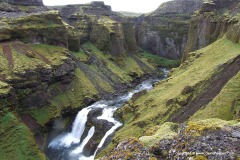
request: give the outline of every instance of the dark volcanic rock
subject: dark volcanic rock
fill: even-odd
[[[84,148],[84,153],[86,156],[90,156],[94,154],[94,153],[97,148],[97,147],[101,140],[104,136],[107,131],[110,130],[113,125],[113,123],[106,121],[108,120],[97,119],[97,117],[102,115],[102,113],[103,109],[99,108],[97,109],[95,109],[89,112],[88,116],[88,120],[86,124],[86,128],[91,128],[93,126],[95,127],[95,131],[93,136],[88,142]],[[84,135],[86,135],[87,134],[85,129]]]
[[[19,5],[34,6],[43,6],[43,4],[42,0],[0,0],[0,2],[5,2],[10,4]]]
[[[198,157],[199,155],[210,160],[221,159],[223,160],[228,159],[236,159],[240,151],[240,140],[238,136],[240,128],[238,127],[232,127],[226,126],[225,128],[217,129],[210,129],[205,130],[199,134],[196,130],[190,130],[187,128],[183,127],[176,138],[173,139],[161,140],[158,145],[152,148],[152,152],[159,158],[174,159],[186,159],[190,157]]]
[[[192,14],[201,7],[203,0],[175,0],[161,4],[158,9],[151,13],[140,17],[136,19],[136,34],[137,44],[141,47],[157,55],[172,59],[180,59],[185,48],[186,43],[189,24],[188,24]]]
[[[174,13],[174,12],[186,14],[191,14],[198,10],[201,6],[203,2],[203,0],[175,0],[173,1],[167,2],[160,5],[154,12],[157,13],[172,13],[170,12]]]
[[[151,157],[152,158],[150,155],[149,149],[144,146],[138,139],[137,139],[132,138],[128,139],[119,143],[117,147],[112,152],[105,156],[100,159],[101,160],[113,160],[111,159],[124,160],[128,159],[135,160],[147,160]]]
[[[191,18],[190,23],[188,35],[188,39],[187,41],[185,51],[184,49],[183,61],[187,59],[188,57],[188,53],[199,49],[205,47],[210,44],[221,38],[227,33],[227,38],[237,43],[239,42],[238,34],[240,33],[236,32],[238,27],[239,27],[238,20],[239,19],[233,18],[238,13],[240,9],[239,5],[240,1],[238,0],[214,0],[212,1],[203,3],[202,7],[200,8],[199,13],[197,13]],[[229,12],[228,14],[224,14],[227,9]]]
[[[135,30],[133,22],[123,17],[119,16],[119,14],[111,11],[111,7],[107,6],[102,2],[93,2],[89,4],[74,5],[70,5],[58,8],[62,17],[67,23],[73,27],[73,33],[75,33],[74,38],[69,37],[69,49],[73,50],[73,51],[78,49],[79,39],[81,44],[85,42],[89,41],[99,48],[103,52],[110,53],[117,57],[125,57],[128,52],[136,52],[137,48],[135,33]]]

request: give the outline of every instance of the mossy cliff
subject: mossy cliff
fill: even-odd
[[[143,48],[157,55],[163,56],[167,58],[176,59],[180,59],[184,50],[186,44],[189,22],[192,14],[202,6],[200,5],[204,2],[201,0],[196,1],[194,0],[189,0],[185,1],[179,0],[173,0],[175,1],[166,2],[160,5],[159,8],[151,13],[143,15],[135,19],[136,23],[136,32],[137,44]]]
[[[53,120],[64,115],[76,114],[77,111],[86,106],[101,98],[109,98],[113,95],[125,91],[137,82],[141,77],[150,76],[156,73],[155,68],[144,59],[135,55],[125,57],[127,58],[114,60],[116,56],[110,53],[106,54],[101,51],[89,42],[84,44],[79,52],[71,53],[66,49],[62,47],[53,46],[42,44],[25,44],[19,41],[13,41],[6,43],[1,43],[1,48],[0,52],[1,60],[0,74],[1,84],[0,104],[3,117],[10,112],[16,112],[31,130],[37,141],[38,145],[43,149],[46,144],[45,135],[50,128],[46,127],[53,122]]]
[[[188,53],[206,46],[221,38],[229,31],[227,38],[233,39],[234,35],[239,35],[234,32],[238,31],[236,29],[237,26],[233,27],[238,21],[239,6],[237,4],[240,2],[236,0],[234,1],[223,1],[215,0],[210,2],[205,1],[199,11],[195,13],[190,22],[190,26],[189,30],[188,39],[184,53],[183,60],[184,61],[187,57]]]
[[[1,35],[0,39],[1,41],[6,40],[11,40],[18,39],[24,42],[29,43],[45,43],[53,45],[58,45],[67,46],[67,40],[68,36],[66,27],[59,15],[58,11],[44,11],[44,13],[35,12],[27,14],[26,13],[22,15],[21,14],[17,14],[14,12],[7,13],[10,15],[3,16],[5,15],[1,16],[0,24],[1,23],[2,25],[0,31],[4,35]]]
[[[120,16],[119,14],[112,11],[110,6],[108,6],[101,2],[91,2],[93,3],[82,5],[71,5],[57,8],[62,16],[65,20],[70,26],[71,30],[70,32],[72,36],[76,37],[81,44],[82,44],[88,41],[95,45],[102,51],[113,54],[117,57],[125,57],[129,52],[133,53],[137,51],[135,32],[133,25],[133,23],[125,18]],[[76,44],[75,44],[77,49],[77,42]]]

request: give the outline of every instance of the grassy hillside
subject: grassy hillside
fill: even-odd
[[[27,160],[25,159],[32,160],[45,160],[46,158],[45,156],[36,145],[34,138],[30,130],[23,124],[19,121],[13,113],[8,113],[5,115],[0,117],[0,122],[1,128],[0,133],[1,137],[0,150],[0,154],[1,160],[10,160],[8,159],[17,160]]]
[[[192,100],[196,99],[200,93],[207,89],[211,78],[219,74],[223,68],[223,64],[229,63],[236,57],[240,55],[240,45],[232,42],[224,37],[207,47],[191,53],[187,61],[178,68],[171,71],[169,78],[161,82],[152,90],[135,101],[131,101],[118,111],[118,116],[122,118],[124,125],[116,134],[114,142],[117,142],[130,136],[140,137],[145,134],[148,129],[156,125],[162,124],[170,118],[170,116],[182,108]],[[240,93],[239,88],[239,74],[238,74],[230,80],[219,95],[205,108],[194,115],[193,118],[198,119],[214,118],[229,119],[234,118],[234,114],[233,110],[235,110],[235,114],[239,112],[239,97]],[[221,107],[228,108],[225,110],[223,115],[223,109],[218,109]],[[210,114],[208,110],[212,110]]]
[[[224,87],[218,95],[206,106],[194,114],[190,119],[192,121],[209,118],[217,118],[225,120],[239,119],[240,115],[240,73],[239,73],[231,79]]]

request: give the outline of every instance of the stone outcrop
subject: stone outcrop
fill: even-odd
[[[35,50],[32,49],[28,46],[20,42],[13,42],[12,45],[13,49],[6,50],[6,48],[11,46],[8,44],[3,44],[3,54],[8,54],[9,57],[11,57],[15,51],[16,53],[26,56],[25,62],[20,62],[26,65],[22,66],[17,64],[16,60],[8,58],[9,62],[15,67],[10,69],[15,73],[9,77],[6,70],[1,72],[0,80],[8,84],[7,86],[3,84],[3,88],[9,92],[3,93],[1,99],[11,100],[11,104],[16,104],[14,110],[17,106],[21,106],[26,109],[41,107],[47,105],[52,95],[47,94],[47,86],[53,83],[61,82],[62,83],[70,83],[74,76],[75,64],[68,56],[62,53],[59,55],[63,56],[61,61],[59,58],[57,58],[60,62],[58,64],[54,64],[55,62],[48,60],[48,58]],[[39,63],[39,61],[35,62],[37,64],[31,65],[28,58],[36,58],[44,63],[43,64]],[[44,64],[53,65],[50,67],[44,66]],[[3,107],[8,107],[6,103]],[[13,99],[15,96],[15,100]]]
[[[101,50],[105,52],[110,53],[118,57],[122,57],[126,56],[128,52],[135,52],[137,48],[136,43],[135,32],[133,24],[131,21],[127,21],[126,19],[121,17],[115,12],[111,11],[111,7],[106,5],[102,2],[92,2],[91,4],[79,5],[70,5],[58,8],[63,19],[73,28],[72,32],[76,35],[76,41],[80,41],[81,45],[86,42],[89,41],[97,46]]]
[[[239,123],[234,126],[229,125],[229,122],[224,121],[216,119],[210,119],[212,120],[207,120],[200,122],[189,122],[187,126],[181,126],[177,136],[171,139],[164,139],[159,142],[151,149],[154,155],[159,158],[164,159],[168,157],[171,159],[186,159],[192,157],[204,159],[208,159],[212,160],[217,159],[238,159],[240,135]],[[211,123],[208,121],[212,121]]]
[[[30,6],[43,6],[43,4],[42,0],[0,0],[0,2],[4,2],[15,5],[19,5]]]
[[[175,13],[186,14],[191,14],[198,10],[201,6],[203,2],[203,0],[176,0],[168,2],[167,2],[160,5],[153,13],[156,14],[172,13],[177,12]]]
[[[187,59],[188,53],[204,47],[214,42],[218,39],[223,37],[229,30],[232,33],[227,33],[228,37],[233,37],[230,35],[239,35],[234,32],[238,30],[234,29],[233,26],[238,23],[238,18],[234,17],[239,10],[239,8],[237,5],[240,1],[236,0],[228,1],[213,0],[215,1],[207,2],[203,3],[203,4],[199,12],[194,15],[193,16],[190,21],[190,25],[188,35],[188,39],[184,53],[183,60],[183,61]]]
[[[11,30],[11,38],[9,39],[19,39],[23,41],[23,42],[32,43],[42,43],[54,45],[67,46],[67,40],[68,38],[67,31],[66,27],[60,17],[58,12],[52,11],[46,11],[48,12],[40,13],[34,13],[27,16],[25,16],[10,20],[8,23]]]
[[[119,160],[128,159],[136,160],[143,159],[152,159],[154,160],[156,158],[151,157],[150,153],[148,148],[147,148],[136,138],[129,138],[124,141],[120,142],[113,152],[109,153],[105,156],[100,159],[100,160],[104,160],[119,159]]]
[[[184,50],[186,43],[187,39],[188,27],[188,23],[192,14],[201,7],[202,0],[194,1],[196,0],[186,0],[188,1],[180,0],[177,0],[164,3],[155,11],[149,14],[141,16],[136,19],[136,30],[137,44],[141,47],[157,55],[172,59],[180,59]]]

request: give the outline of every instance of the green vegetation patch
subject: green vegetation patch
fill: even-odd
[[[193,135],[198,135],[205,131],[210,130],[222,129],[226,126],[240,126],[240,122],[238,121],[227,121],[215,118],[213,118],[211,119],[202,120],[196,121],[192,121],[188,122],[188,126],[187,127],[186,132],[191,133],[195,134]]]
[[[33,136],[28,128],[23,124],[19,121],[13,113],[7,113],[7,114],[1,117],[0,120],[0,127],[1,125],[0,134],[1,139],[0,144],[0,154],[1,160],[10,160],[8,159],[15,160],[27,160],[25,159],[32,160],[45,160],[46,158],[45,156],[40,150],[36,144]]]
[[[112,55],[108,53],[105,53],[96,48],[97,47],[90,43],[84,43],[86,44],[82,45],[83,49],[88,52],[88,58],[83,53],[76,54],[79,58],[80,59],[84,60],[88,59],[93,56],[96,60],[98,64],[98,67],[111,71],[115,77],[113,77],[122,83],[128,83],[132,81],[133,79],[132,75],[133,76],[139,76],[137,77],[143,76],[146,72],[136,61],[132,56],[128,56],[124,58],[117,58]],[[141,57],[137,58],[145,65],[153,71],[155,68],[152,64],[148,62],[146,58]],[[96,66],[95,68],[93,67],[96,71]]]
[[[186,86],[191,86],[195,89],[194,94],[200,93],[203,88],[196,87],[200,84],[204,84],[207,85],[208,80],[215,74],[219,72],[219,67],[225,63],[238,56],[240,52],[240,45],[236,44],[229,40],[224,37],[211,45],[207,47],[197,51],[193,54],[191,54],[190,58],[183,64],[178,68],[174,69],[171,73],[171,76],[167,79],[157,84],[154,89],[148,92],[143,96],[142,96],[134,102],[130,104],[127,104],[118,111],[122,118],[124,125],[124,127],[117,132],[115,138],[117,141],[130,136],[140,137],[146,129],[155,124],[161,124],[165,122],[171,114],[177,110],[182,106],[176,105],[165,105],[169,100],[178,98],[184,95],[180,94]]]
[[[62,88],[60,83],[56,83],[52,85],[50,85],[48,91],[49,93],[53,92],[57,92],[59,94],[53,98],[50,105],[39,109],[35,109],[27,111],[33,116],[31,117],[35,118],[40,125],[44,125],[52,119],[61,116],[63,110],[66,109],[80,109],[87,105],[86,103],[85,105],[84,99],[96,99],[98,94],[98,92],[94,86],[91,82],[81,70],[77,68],[75,71],[75,77],[73,82],[70,86],[70,87],[65,90],[60,89]]]
[[[174,123],[168,122],[164,123],[163,125],[159,126],[159,128],[155,133],[155,134],[148,136],[143,136],[138,139],[143,142],[146,145],[150,147],[154,146],[157,143],[161,140],[166,139],[171,139],[175,136],[177,135],[177,130],[178,132],[179,125]]]
[[[33,29],[31,28],[40,29],[47,29],[61,27],[63,26],[62,22],[60,18],[59,17],[58,19],[59,15],[57,11],[48,11],[50,12],[46,12],[39,14],[35,14],[28,16],[16,18],[9,19],[9,24],[13,26],[16,30],[23,29]],[[19,25],[16,25],[17,24]]]
[[[50,61],[51,61],[52,66],[53,65],[58,65],[63,63],[63,61],[67,59],[69,54],[70,54],[68,50],[67,49],[62,47],[49,45],[45,44],[32,44],[30,45],[29,46],[29,47],[39,53],[44,56]]]
[[[8,84],[1,81],[0,82],[0,95],[6,95],[10,92],[11,88]]]
[[[143,58],[147,59],[148,62],[158,67],[171,68],[178,67],[180,65],[180,61],[178,60],[172,60],[159,56],[152,54],[148,52],[144,51],[144,52],[139,53],[139,56]]]
[[[102,62],[103,67],[105,67],[110,70],[116,75],[118,76],[117,78],[122,81],[122,83],[131,81],[133,79],[128,75],[126,70],[121,68],[121,65],[117,65],[115,61],[114,63],[114,56],[113,58],[111,54],[104,53],[98,49],[92,44],[91,43],[87,43],[82,46],[85,50],[89,50],[97,59],[101,64]],[[123,60],[124,62],[124,59]]]
[[[240,109],[239,105],[240,93],[240,73],[239,73],[231,79],[224,87],[221,91],[208,105],[197,112],[189,119],[192,121],[209,118],[217,118],[225,120],[231,120],[240,117]]]

